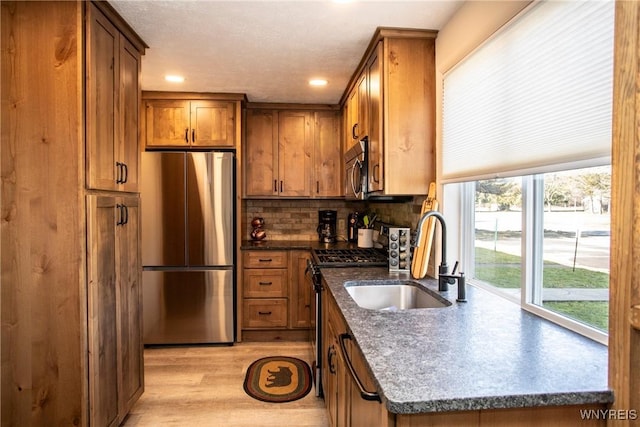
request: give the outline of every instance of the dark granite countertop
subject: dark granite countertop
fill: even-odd
[[[335,298],[376,382],[383,401],[389,412],[403,414],[432,412],[600,403],[611,403],[614,395],[607,387],[607,347],[521,309],[518,305],[478,288],[467,285],[467,303],[456,303],[456,286],[452,285],[449,292],[439,293],[453,303],[449,307],[408,310],[393,312],[360,308],[351,298],[343,286],[346,281],[410,279],[407,273],[390,273],[386,268],[322,268],[322,274],[328,288]],[[437,292],[436,280],[427,279],[419,282]]]
[[[314,240],[265,240],[261,241],[243,240],[241,243],[241,250],[301,250],[324,249],[335,248],[339,249],[346,248],[354,248],[358,246],[354,243],[341,242],[331,243],[324,243]]]

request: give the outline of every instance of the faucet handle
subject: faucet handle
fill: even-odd
[[[460,262],[456,261],[452,270],[451,275],[455,275],[456,272],[458,267],[459,263]]]

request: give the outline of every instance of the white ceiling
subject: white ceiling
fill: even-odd
[[[461,4],[461,0],[378,1],[364,0],[342,3],[329,0],[317,1],[207,1],[109,0],[113,6],[149,46],[142,62],[142,90],[246,93],[251,102],[327,103],[337,104],[377,27],[421,28],[438,30],[445,24]],[[182,84],[168,83],[163,79],[166,74],[183,74],[186,80]],[[325,78],[330,83],[324,88],[309,87],[308,80],[312,78]]]

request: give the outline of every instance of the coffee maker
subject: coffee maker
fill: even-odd
[[[332,243],[336,242],[337,235],[336,231],[337,211],[333,210],[319,210],[318,213],[318,217],[319,223],[317,229],[318,234],[320,242],[327,243]]]

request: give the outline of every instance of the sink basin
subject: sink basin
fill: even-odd
[[[450,306],[450,302],[434,292],[413,281],[351,281],[345,283],[345,288],[357,305],[363,308],[377,310],[385,310],[392,311],[423,308],[440,308]]]

